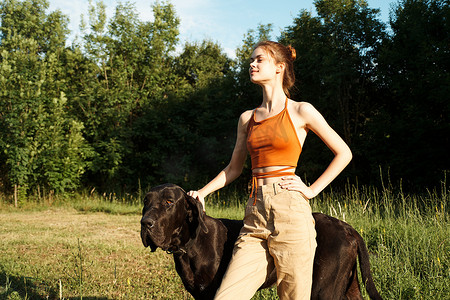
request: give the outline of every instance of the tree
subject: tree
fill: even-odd
[[[37,42],[38,51],[44,54],[58,48],[64,47],[66,41],[66,37],[69,32],[67,27],[68,21],[68,17],[64,15],[58,10],[51,12],[47,15],[46,11],[49,7],[49,2],[46,0],[3,0],[0,4],[1,29],[0,38],[3,47],[13,49],[14,45],[8,45],[8,37],[19,35],[23,38],[31,39]]]
[[[244,39],[242,40],[242,44],[236,51],[237,60],[236,69],[236,76],[238,95],[242,111],[246,109],[251,109],[260,104],[262,95],[260,87],[252,83],[249,79],[249,74],[250,58],[254,48],[258,42],[271,39],[272,28],[272,24],[259,24],[256,29],[251,29],[244,35]]]
[[[380,56],[378,77],[385,90],[385,99],[382,112],[373,122],[372,128],[384,145],[375,154],[384,165],[389,165],[393,178],[405,178],[412,186],[434,185],[442,178],[443,172],[450,169],[450,160],[448,154],[450,123],[449,119],[450,111],[450,42],[450,5],[448,0],[404,0],[399,2],[392,12],[390,22],[392,34],[384,40]]]
[[[215,44],[214,42],[205,40],[201,43],[186,43],[181,54],[174,59],[174,66],[175,70],[180,77],[180,79],[184,79],[193,89],[201,89],[206,87],[213,81],[224,76],[231,73],[231,60],[226,57],[219,45]],[[180,86],[180,82],[178,82],[178,86]]]
[[[361,146],[366,138],[365,125],[376,109],[377,105],[376,93],[377,89],[373,81],[377,63],[377,52],[384,34],[384,25],[376,18],[378,10],[370,9],[365,1],[355,0],[316,0],[315,4],[318,17],[313,17],[308,11],[301,11],[299,15],[294,21],[294,25],[287,28],[282,37],[281,41],[286,44],[292,44],[297,51],[297,59],[294,63],[296,73],[298,92],[293,95],[299,100],[313,103],[335,129],[351,147],[354,155],[353,165],[363,163],[365,157]],[[302,154],[302,168],[313,177],[318,176],[326,166],[323,162],[329,161],[331,155],[316,138],[309,138],[307,142],[309,150]]]
[[[17,1],[9,0],[1,3],[1,15],[2,19],[0,52],[2,64],[0,70],[0,117],[1,134],[0,150],[4,162],[3,181],[16,188],[21,188],[23,194],[27,189],[41,186],[59,192],[78,187],[82,175],[87,165],[85,158],[88,156],[89,150],[81,134],[83,124],[70,116],[66,108],[65,84],[66,78],[61,76],[63,68],[59,59],[67,51],[64,47],[67,30],[67,18],[58,11],[45,15],[48,8],[48,2],[43,0]],[[53,30],[47,29],[49,25]]]
[[[123,178],[132,177],[135,171],[129,167],[135,164],[136,156],[132,151],[133,147],[132,140],[136,130],[134,123],[139,119],[146,108],[156,105],[165,99],[170,92],[176,88],[175,77],[171,71],[172,60],[169,54],[174,48],[177,41],[179,20],[176,16],[172,5],[156,3],[153,7],[154,19],[151,23],[141,21],[133,4],[118,4],[111,20],[106,20],[105,7],[101,1],[90,5],[88,23],[83,23],[84,34],[82,46],[88,60],[84,63],[86,67],[79,70],[77,77],[83,77],[79,72],[86,72],[90,79],[82,81],[72,107],[76,108],[81,120],[86,124],[85,135],[96,151],[89,173],[90,181],[103,188],[108,188],[123,183]]]
[[[132,151],[139,157],[136,161],[139,165],[134,166],[143,182],[175,182],[183,186],[198,186],[213,176],[228,162],[234,140],[234,133],[238,115],[234,112],[235,107],[234,73],[231,68],[231,62],[218,45],[210,41],[203,41],[199,43],[186,43],[179,56],[174,58],[173,74],[177,79],[177,89],[167,95],[166,101],[146,107],[142,117],[136,120],[133,143],[136,148]]]

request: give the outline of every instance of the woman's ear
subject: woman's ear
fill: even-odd
[[[277,63],[276,66],[276,72],[277,74],[284,73],[285,65],[285,63],[283,62],[279,63]]]

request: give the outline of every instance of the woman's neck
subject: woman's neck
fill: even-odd
[[[284,105],[286,98],[286,96],[282,88],[273,88],[269,86],[263,86],[263,101],[261,105],[261,107],[262,107],[266,108],[269,112],[277,108],[280,104]]]

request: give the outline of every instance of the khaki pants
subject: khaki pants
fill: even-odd
[[[276,183],[259,187],[257,193],[257,201],[253,206],[254,198],[249,199],[246,209],[243,227],[234,248],[232,259],[219,289],[214,299],[231,300],[251,299],[258,289],[264,282],[268,274],[275,268],[277,273],[277,292],[280,298],[285,300],[310,299],[312,280],[313,263],[316,246],[314,222],[309,204],[299,192],[289,191],[282,189]]]

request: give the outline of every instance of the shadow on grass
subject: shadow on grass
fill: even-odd
[[[44,283],[34,278],[22,276],[13,276],[2,271],[0,271],[0,300],[21,299],[60,299],[59,291],[57,288],[51,287]],[[101,297],[83,296],[82,299],[91,300],[110,300],[106,297]],[[61,299],[80,299],[81,297],[64,297]]]
[[[43,291],[46,295],[40,294],[36,292],[43,289],[44,285],[35,279],[30,277],[20,276],[14,276],[1,271],[0,274],[0,299],[41,299],[47,296],[47,294],[49,298],[56,298],[56,291],[46,286]]]
[[[42,294],[36,292],[40,290],[45,294],[49,296],[49,298],[56,298],[56,291],[53,290],[46,286],[43,292],[42,289],[45,286],[41,283],[40,283],[35,279],[30,277],[20,276],[14,276],[6,273],[2,270],[0,273],[0,299],[41,299],[46,296]]]

